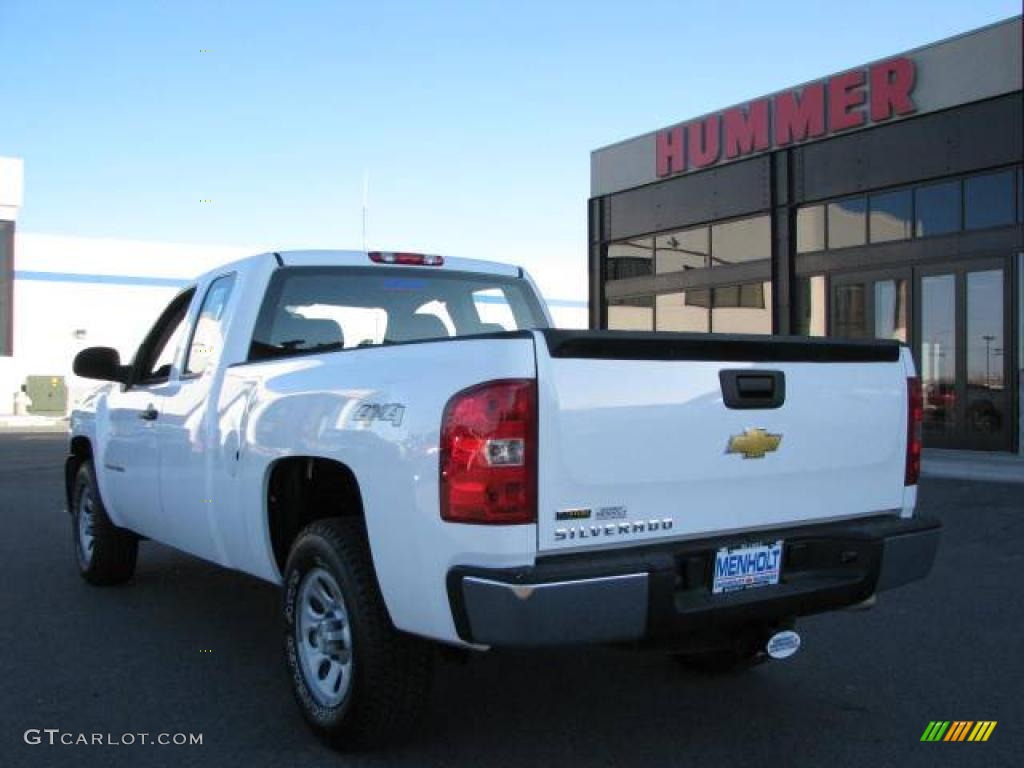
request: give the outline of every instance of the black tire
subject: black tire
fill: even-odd
[[[95,477],[92,462],[87,460],[80,465],[76,474],[71,494],[72,504],[71,513],[72,533],[79,573],[90,584],[102,586],[121,584],[133,577],[137,560],[138,536],[113,524],[106,513]]]
[[[316,733],[337,750],[366,749],[404,740],[412,735],[426,707],[432,679],[434,652],[432,644],[396,630],[389,619],[375,576],[363,521],[355,518],[335,518],[313,522],[299,534],[291,550],[285,569],[283,603],[286,661],[295,696],[306,719]],[[332,627],[348,626],[349,670],[337,675],[339,688],[344,676],[349,675],[339,702],[330,699],[332,692],[323,692],[324,679],[335,671],[328,660],[317,662],[319,671],[307,673],[300,658],[299,635],[303,626],[300,614],[309,598],[315,601],[316,580],[326,571],[329,575],[327,595],[340,588],[346,620],[338,620]],[[309,633],[308,646],[302,649],[306,663],[327,647],[325,634],[316,629]],[[341,615],[336,611],[329,614],[326,607],[319,622]],[[321,679],[319,685],[311,683],[307,674],[317,674]],[[345,662],[344,651],[333,650]],[[327,664],[330,672],[322,672],[322,664]]]

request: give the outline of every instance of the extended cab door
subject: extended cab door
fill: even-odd
[[[101,456],[97,468],[104,502],[119,525],[158,540],[164,540],[166,532],[161,515],[159,481],[160,452],[156,428],[163,402],[169,390],[173,362],[186,328],[186,314],[195,289],[190,289],[178,295],[162,313],[136,353],[129,384],[108,394],[108,429],[105,439],[100,441]]]
[[[236,274],[231,273],[214,278],[206,288],[178,370],[167,393],[156,429],[161,449],[159,489],[168,544],[211,561],[226,563],[226,557],[219,541],[216,522],[218,513],[224,513],[229,500],[218,498],[213,473],[225,470],[221,464],[220,433],[216,402],[223,374],[218,365],[222,353]]]

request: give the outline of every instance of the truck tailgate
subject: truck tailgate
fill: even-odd
[[[899,344],[668,334],[546,331],[537,333],[539,408],[538,550],[545,552],[634,545],[638,543],[816,522],[899,509],[903,502],[906,438],[907,372]],[[767,384],[784,388],[784,401],[777,407],[764,407]],[[738,378],[744,379],[743,393],[726,392]]]

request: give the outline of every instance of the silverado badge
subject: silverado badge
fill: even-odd
[[[766,453],[777,451],[782,439],[782,434],[772,434],[761,428],[748,428],[744,433],[730,437],[727,448],[726,453],[741,453],[744,459],[755,459],[764,458]]]

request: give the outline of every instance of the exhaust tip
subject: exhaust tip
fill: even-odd
[[[775,633],[771,636],[766,643],[765,650],[770,657],[777,660],[785,659],[794,655],[801,648],[801,638],[799,634],[792,630],[786,630]]]

